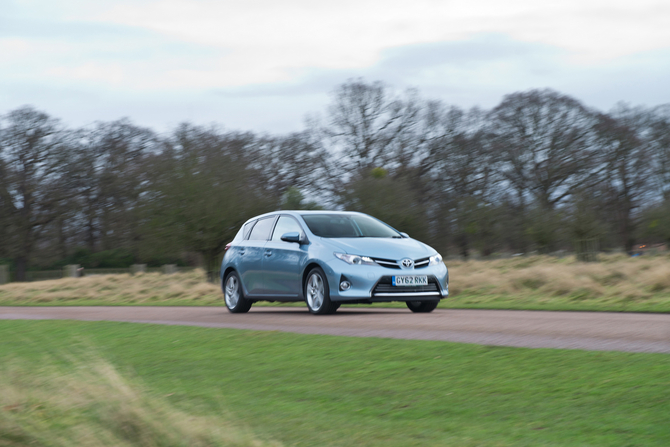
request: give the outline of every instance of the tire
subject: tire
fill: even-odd
[[[225,303],[229,312],[234,313],[245,313],[249,311],[253,302],[245,298],[241,282],[236,272],[232,271],[225,277],[223,284],[223,290]]]
[[[439,300],[432,300],[430,301],[407,301],[406,304],[411,311],[415,313],[428,313],[433,311],[439,304]]]
[[[339,307],[339,303],[334,303],[330,300],[329,285],[325,274],[320,267],[315,267],[307,274],[304,286],[304,294],[306,303],[310,313],[317,315],[325,315],[334,313]]]

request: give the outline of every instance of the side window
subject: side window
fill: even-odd
[[[274,217],[270,217],[259,220],[253,228],[249,236],[248,240],[267,240],[270,234],[271,229],[275,218]]]
[[[291,217],[287,216],[280,216],[275,227],[272,238],[273,241],[281,241],[281,236],[286,233],[291,232],[296,232],[300,233],[303,231],[299,224],[296,220]]]

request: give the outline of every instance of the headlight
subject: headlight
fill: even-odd
[[[442,263],[443,260],[441,255],[440,254],[436,254],[436,255],[430,257],[429,265],[437,265],[441,263]]]
[[[376,265],[376,263],[370,258],[366,256],[362,256],[354,255],[339,253],[334,253],[334,256],[343,261],[349,264],[356,265]]]

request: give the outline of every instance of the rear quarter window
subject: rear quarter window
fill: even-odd
[[[243,239],[248,239],[248,238],[253,227],[256,221],[255,220],[247,223],[243,226],[241,231]]]

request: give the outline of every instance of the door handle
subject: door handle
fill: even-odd
[[[272,255],[272,251],[271,250],[267,250],[266,252],[265,250],[265,256],[267,256],[268,257]]]
[[[243,250],[239,251],[240,256],[241,255],[244,255],[246,253],[244,252],[246,251]]]

